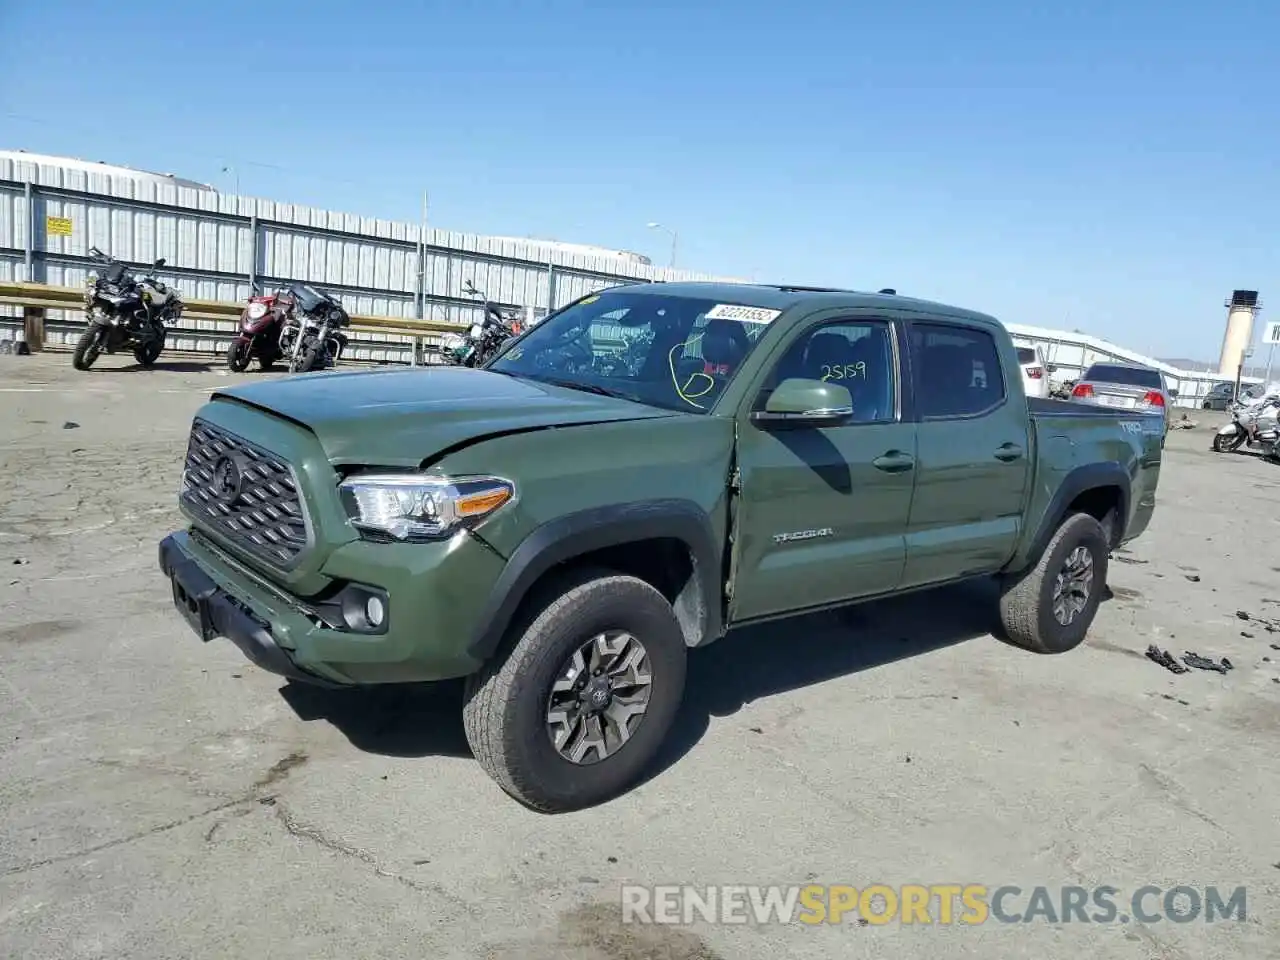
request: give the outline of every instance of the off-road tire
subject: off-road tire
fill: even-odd
[[[1110,547],[1105,529],[1093,516],[1075,512],[1064,519],[1050,540],[1038,563],[1021,575],[1007,578],[1001,583],[1000,613],[1006,639],[1013,644],[1033,652],[1048,654],[1064,653],[1078,646],[1084,639],[1093,620],[1105,589]],[[1093,581],[1083,610],[1067,625],[1062,625],[1054,615],[1053,600],[1056,579],[1073,550],[1082,545],[1089,551],[1093,564]]]
[[[602,570],[585,570],[554,585],[534,598],[524,615],[512,624],[505,655],[496,655],[484,669],[467,680],[463,716],[465,735],[480,766],[511,796],[532,809],[549,813],[580,809],[609,800],[633,784],[658,751],[674,720],[682,698],[686,672],[686,649],[683,634],[670,604],[654,587],[639,579]],[[652,691],[646,713],[629,740],[608,757],[591,764],[577,765],[557,753],[546,726],[546,710],[552,684],[577,647],[594,635],[609,629],[629,630],[646,648],[652,673]]]
[[[226,354],[226,362],[229,369],[233,372],[242,372],[248,367],[250,360],[249,351],[246,345],[237,340],[233,340],[229,345]]]
[[[98,327],[92,323],[78,340],[72,356],[73,367],[78,370],[85,371],[91,367],[101,352],[101,347],[98,341]]]

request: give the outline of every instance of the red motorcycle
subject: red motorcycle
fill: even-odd
[[[257,359],[260,370],[269,371],[277,360],[282,359],[281,336],[285,326],[294,320],[295,300],[291,293],[281,290],[265,295],[261,286],[255,283],[254,290],[240,317],[238,335],[228,346],[226,358],[229,369],[238,373],[246,369],[252,359]]]

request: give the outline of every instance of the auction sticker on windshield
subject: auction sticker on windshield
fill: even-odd
[[[709,320],[736,320],[754,323],[767,324],[781,314],[780,310],[733,304],[717,304],[708,311],[705,316]]]

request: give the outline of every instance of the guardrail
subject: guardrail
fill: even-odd
[[[462,325],[435,321],[378,316],[352,315],[349,330],[350,344],[345,358],[356,361],[411,364],[428,363],[438,350],[439,340],[444,334],[461,331]],[[84,309],[83,288],[61,287],[25,282],[0,282],[0,303],[23,307],[22,334],[30,350],[39,351],[49,346],[66,346],[68,333],[73,340],[83,328],[83,321],[46,320],[45,310],[79,312]],[[178,352],[222,353],[236,332],[244,304],[193,299],[185,301],[180,326],[170,328],[170,345]]]

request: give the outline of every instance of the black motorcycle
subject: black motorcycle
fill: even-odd
[[[296,282],[290,285],[288,293],[294,304],[292,315],[286,322],[280,338],[281,354],[289,358],[289,372],[294,373],[317,371],[334,366],[347,346],[348,340],[342,329],[350,324],[350,316],[340,302],[330,295],[308,284]]]
[[[522,326],[516,317],[506,315],[485,297],[483,307],[483,320],[471,325],[466,335],[449,335],[442,345],[442,356],[446,364],[470,367],[479,367],[491,359],[512,339],[521,334]],[[465,288],[468,295],[483,296],[469,281]]]
[[[90,251],[91,258],[104,266],[101,274],[90,273],[84,293],[86,329],[78,341],[73,354],[73,366],[79,370],[88,370],[102,352],[113,354],[121,350],[131,349],[138,364],[147,367],[154,363],[165,347],[166,324],[173,325],[180,318],[184,305],[178,293],[157,278],[153,273],[165,265],[164,257],[155,261],[151,272],[139,279],[130,272],[127,266],[94,247]]]

